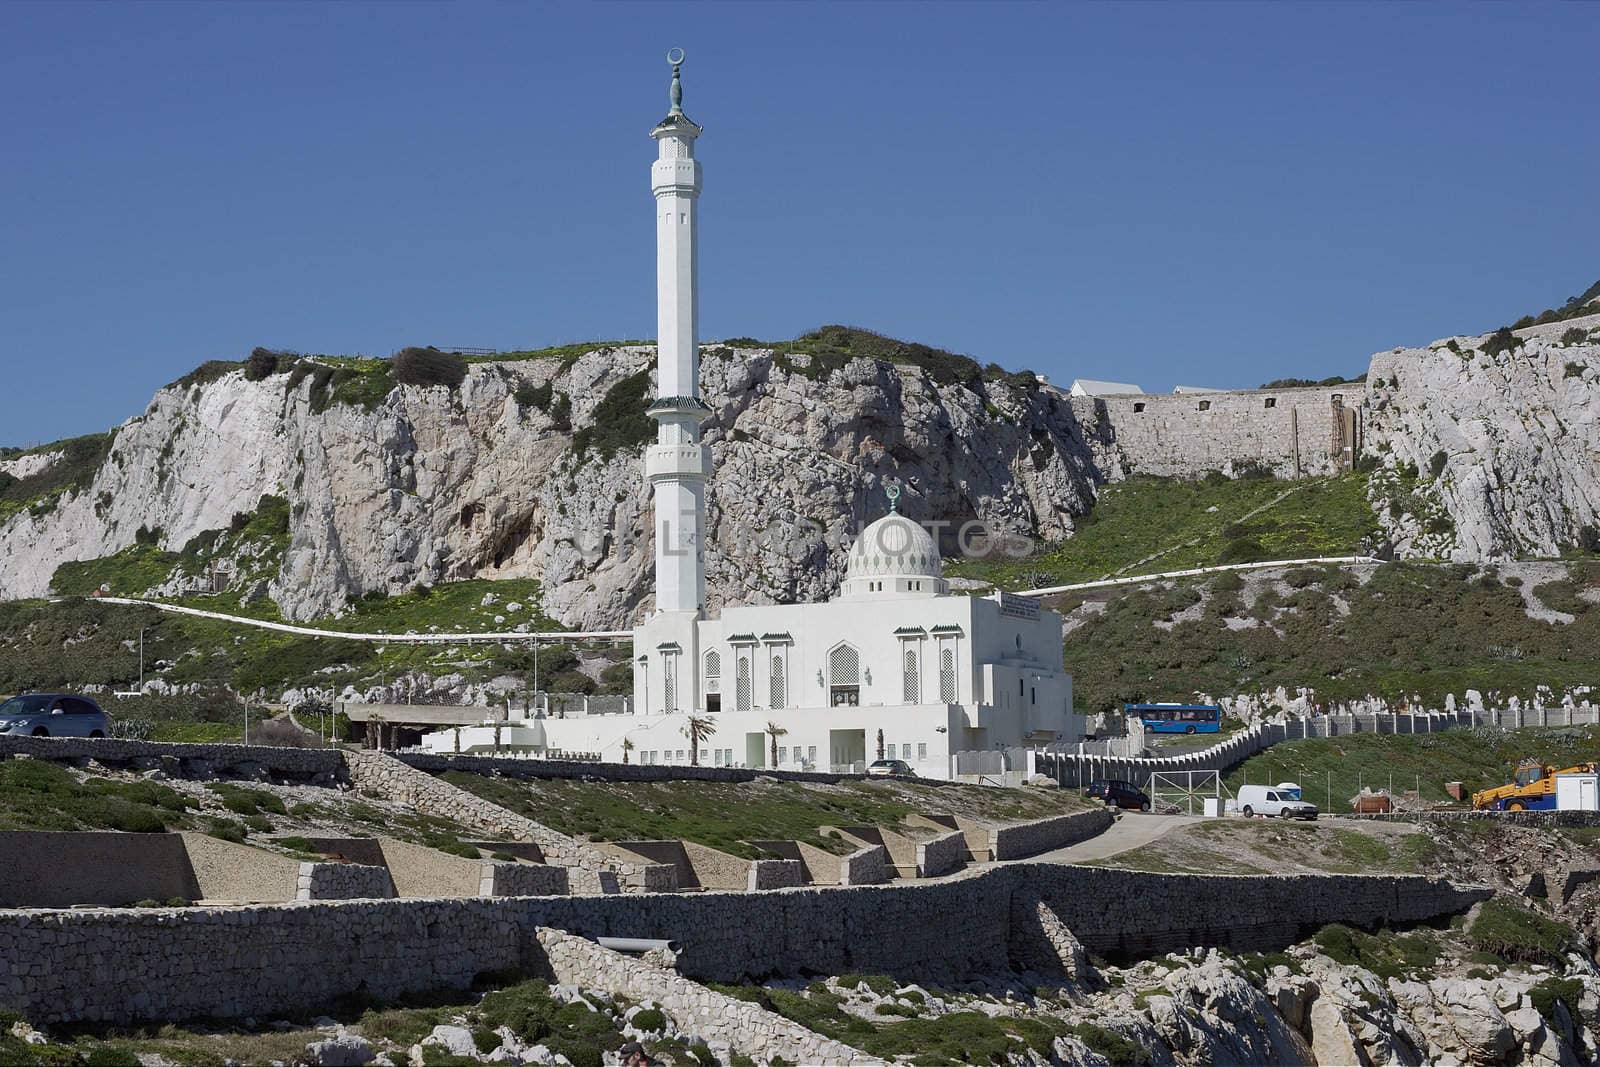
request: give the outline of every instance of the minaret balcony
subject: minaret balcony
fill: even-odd
[[[661,445],[648,446],[645,455],[645,474],[648,479],[705,480],[711,476],[711,455],[709,449],[699,444],[683,444]]]

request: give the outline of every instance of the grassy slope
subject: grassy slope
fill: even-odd
[[[1290,742],[1275,746],[1247,760],[1225,777],[1225,786],[1232,792],[1247,781],[1260,784],[1289,780],[1300,782],[1311,802],[1326,805],[1331,774],[1333,810],[1343,812],[1361,785],[1387,788],[1392,780],[1396,791],[1420,788],[1424,801],[1449,801],[1443,785],[1449,781],[1462,781],[1468,793],[1507,782],[1518,760],[1534,757],[1561,767],[1600,759],[1600,727],[1566,729],[1505,731],[1489,729],[1450,730],[1430,735],[1357,735]]]
[[[1128,573],[1154,573],[1225,562],[1356,554],[1363,538],[1376,530],[1376,522],[1366,498],[1365,475],[1352,474],[1334,478],[1286,482],[1264,479],[1229,480],[1219,477],[1190,481],[1142,476],[1102,487],[1093,512],[1081,519],[1074,537],[1022,559],[960,561],[946,567],[951,575],[987,580],[1012,589],[1101,579],[1158,553],[1162,554]],[[1270,504],[1260,515],[1243,522],[1244,515]]]
[[[910,813],[965,813],[1007,822],[1038,818],[1081,808],[1084,803],[1074,793],[1049,790],[992,790],[975,787],[938,787],[899,782],[847,783],[837,786],[816,786],[793,783],[608,783],[559,780],[534,782],[492,778],[450,771],[444,777],[453,784],[567,834],[599,840],[684,839],[749,857],[758,853],[743,842],[752,839],[794,839],[839,852],[844,846],[837,840],[821,836],[820,828],[827,825],[895,824]]]
[[[500,645],[389,645],[283,634],[216,621],[166,614],[150,608],[113,605],[91,600],[54,602],[30,601],[0,603],[0,692],[94,684],[125,687],[138,678],[138,637],[144,628],[147,675],[205,689],[264,690],[272,700],[285,688],[301,685],[377,684],[416,670],[434,674],[459,673],[474,681],[528,668],[531,658],[525,649]],[[478,581],[445,584],[430,591],[359,602],[347,616],[317,625],[355,632],[509,631],[524,621],[536,632],[559,629],[538,611],[538,583],[530,580]],[[571,653],[546,648],[539,661],[541,683],[556,689],[578,683]],[[276,619],[269,606],[240,610],[237,598],[191,598],[190,606]],[[520,602],[522,609],[495,623],[510,602]],[[498,599],[488,607],[481,602],[488,592]],[[157,670],[158,660],[176,664]]]
[[[1091,865],[1164,873],[1191,872],[1230,874],[1338,873],[1415,873],[1432,871],[1440,853],[1426,834],[1409,832],[1409,827],[1367,826],[1339,826],[1228,818],[1177,828],[1146,846],[1095,862]]]
[[[1543,622],[1528,618],[1521,590],[1493,571],[1464,566],[1384,565],[1364,585],[1352,573],[1334,568],[1299,569],[1265,592],[1229,574],[1116,592],[1101,611],[1074,598],[1061,605],[1079,625],[1066,636],[1066,658],[1079,704],[1091,711],[1107,710],[1127,701],[1159,701],[1312,686],[1321,702],[1377,695],[1399,702],[1419,696],[1425,706],[1441,707],[1445,694],[1475,688],[1486,695],[1531,697],[1540,684],[1555,689],[1600,682],[1600,604],[1576,595],[1582,588],[1600,588],[1600,565],[1570,564],[1568,580],[1539,586],[1533,591],[1544,603],[1575,615],[1572,624]],[[1198,615],[1164,629],[1155,626],[1203,601]]]

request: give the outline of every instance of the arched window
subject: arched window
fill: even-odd
[[[736,678],[736,710],[741,711],[751,711],[753,701],[751,663],[748,656],[740,654],[737,659]]]
[[[678,709],[677,678],[678,673],[677,668],[678,653],[671,651],[662,652],[663,679],[664,685],[664,711],[669,714],[676,713]]]
[[[957,699],[956,692],[955,659],[953,650],[945,647],[940,654],[940,700],[945,703],[955,703]]]
[[[902,703],[907,704],[920,704],[920,685],[918,657],[916,649],[908,642],[905,648],[903,656],[903,692]]]
[[[721,668],[721,658],[719,650],[710,650],[704,657],[703,681],[705,697],[705,707],[708,712],[720,712],[721,704],[720,678]]]
[[[782,653],[774,652],[771,658],[769,676],[769,706],[774,709],[783,709],[786,705],[785,664]]]
[[[846,643],[832,650],[828,657],[830,684],[830,705],[835,706],[858,706],[860,702],[860,660],[858,651]]]

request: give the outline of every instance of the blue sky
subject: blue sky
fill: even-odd
[[[1077,375],[1170,385],[1254,386],[1273,377],[1360,373],[1372,350],[1496,326],[1563,300],[1600,277],[1594,65],[1600,8],[1589,4],[631,4],[10,4],[0,10],[0,348],[9,386],[0,399],[0,444],[27,444],[108,427],[143,409],[152,391],[207,358],[241,358],[253,345],[384,355],[406,344],[524,347],[654,333],[650,126],[665,112],[668,46],[685,47],[686,111],[703,125],[702,335],[788,338],[824,322],[849,322],[1067,380]]]

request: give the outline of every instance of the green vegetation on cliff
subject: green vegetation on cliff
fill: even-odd
[[[61,457],[41,472],[21,478],[0,472],[0,524],[21,510],[30,508],[37,514],[46,514],[62,495],[81,491],[91,485],[99,468],[109,454],[114,438],[114,432],[76,437],[13,453],[7,459],[32,454],[62,453]]]
[[[1096,593],[1091,604],[1074,595],[1061,605],[1070,620],[1065,655],[1079,705],[1092,712],[1110,710],[1125,702],[1165,701],[1311,687],[1320,703],[1376,695],[1397,703],[1416,697],[1427,707],[1442,707],[1445,695],[1475,689],[1491,700],[1495,694],[1531,699],[1539,685],[1557,690],[1600,680],[1600,570],[1600,565],[1576,563],[1564,567],[1566,578],[1529,589],[1541,605],[1569,613],[1572,622],[1549,622],[1530,617],[1519,577],[1463,565],[1443,566],[1393,563],[1370,569],[1366,580],[1350,569],[1305,567],[1280,575],[1245,578],[1233,573]]]
[[[947,574],[993,582],[1003,588],[1032,588],[1096,580],[1117,575],[1163,572],[1223,563],[1357,554],[1378,525],[1366,498],[1366,475],[1354,473],[1337,477],[1286,482],[1256,476],[1231,480],[1217,474],[1194,480],[1138,476],[1102,487],[1092,512],[1079,518],[1074,536],[1023,558],[994,557],[949,562]]]

